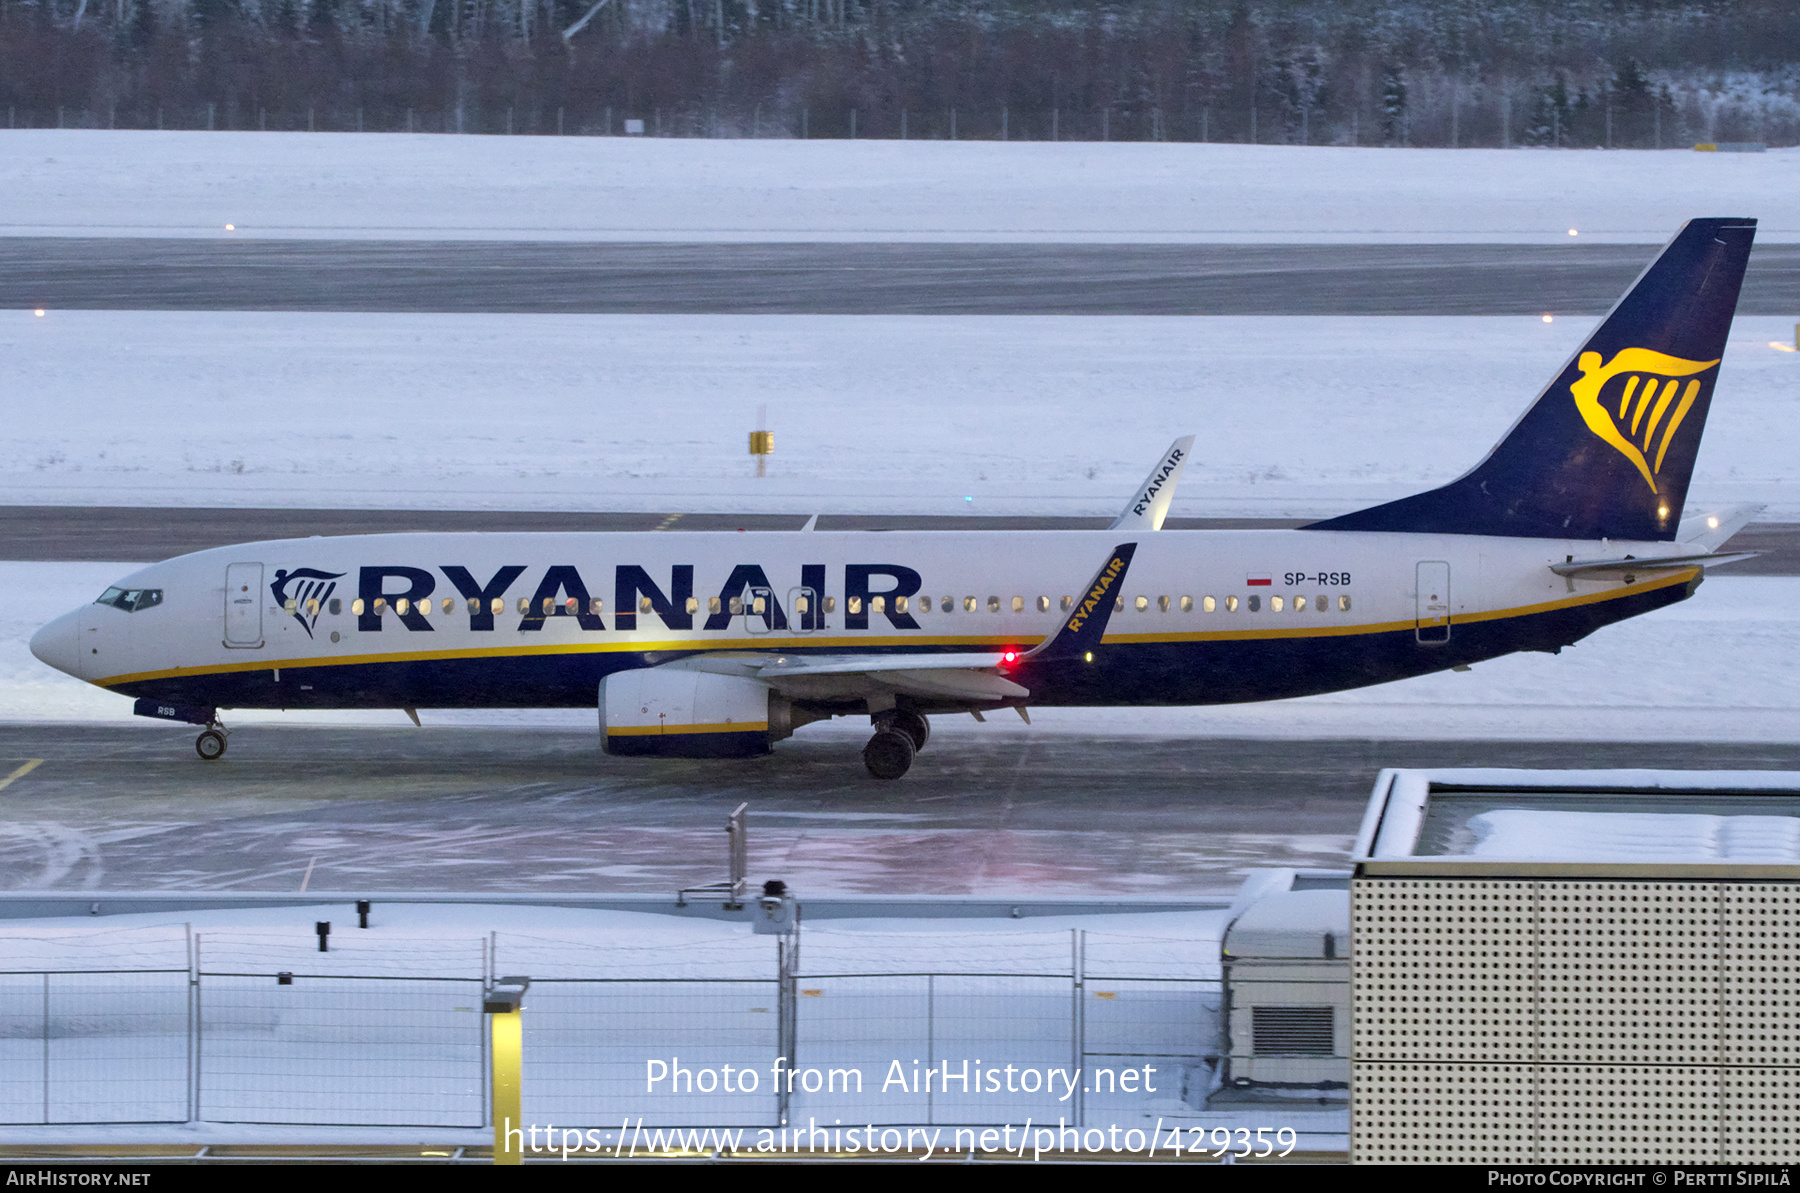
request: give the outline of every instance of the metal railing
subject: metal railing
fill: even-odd
[[[491,1122],[483,990],[500,971],[533,975],[524,1010],[523,1115],[526,1121],[617,1128],[619,1124],[768,1127],[840,1120],[883,1125],[1109,1121],[1154,1097],[1172,1098],[1215,1050],[1220,999],[1216,942],[1063,930],[970,936],[961,932],[878,934],[809,928],[803,964],[800,934],[613,945],[507,933],[481,939],[337,934],[323,953],[308,925],[291,930],[194,931],[179,925],[0,939],[0,1123],[202,1122],[479,1128]],[[1150,1068],[1154,1077],[1120,1083],[1118,1073]]]

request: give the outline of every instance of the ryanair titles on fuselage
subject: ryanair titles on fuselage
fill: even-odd
[[[575,564],[549,565],[528,595],[516,584],[529,569],[521,563],[502,566],[485,576],[462,565],[441,565],[438,569],[459,598],[452,607],[468,614],[471,631],[493,631],[497,616],[516,611],[518,631],[540,631],[550,616],[572,616],[584,631],[620,630],[637,630],[639,616],[655,616],[670,630],[703,630],[728,631],[735,615],[763,615],[775,629],[790,629],[789,603],[801,629],[822,628],[824,615],[835,613],[841,592],[844,629],[867,629],[873,613],[900,630],[919,628],[907,605],[923,586],[918,571],[893,563],[844,564],[840,593],[828,591],[826,564],[802,564],[797,585],[783,584],[778,590],[760,564],[735,564],[717,592],[701,600],[695,591],[695,566],[672,564],[666,585],[640,564],[615,565],[610,589],[593,587]],[[380,632],[389,609],[407,630],[424,632],[435,628],[421,605],[444,595],[432,570],[394,563],[357,569],[355,613],[359,632]],[[298,603],[292,614],[310,631],[308,607]],[[280,573],[271,588],[278,604],[282,601]]]

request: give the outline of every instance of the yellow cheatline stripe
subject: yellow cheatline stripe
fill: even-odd
[[[44,759],[29,759],[10,773],[7,777],[0,781],[0,791],[9,786],[35,769],[43,763]]]
[[[694,734],[758,732],[765,732],[769,729],[767,723],[742,722],[738,723],[658,725],[650,726],[608,726],[606,732],[608,736],[685,735]]]
[[[1016,647],[1028,650],[1042,640],[1042,635],[1025,634],[1016,636],[986,635],[923,637],[893,635],[832,638],[803,637],[735,639],[727,643],[702,640],[549,644],[528,646],[409,652],[329,658],[293,658],[135,673],[89,681],[102,688],[159,679],[286,669],[319,668],[387,663],[622,652],[627,653],[678,652],[716,654],[810,649],[867,649],[888,646]],[[1109,644],[1127,644],[1339,637],[1398,632],[1414,628],[1416,620],[1334,626],[1313,625],[1274,629],[1216,630],[1135,634],[1109,632],[1102,641]],[[1690,581],[1701,569],[1693,566],[1660,578],[1616,589],[1530,605],[1456,615],[1448,620],[1454,625],[1506,619],[1583,606],[1651,592]],[[921,662],[929,663],[930,654],[921,654]]]

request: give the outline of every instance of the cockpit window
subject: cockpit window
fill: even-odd
[[[131,612],[146,609],[161,604],[163,599],[163,590],[110,587],[95,602]]]

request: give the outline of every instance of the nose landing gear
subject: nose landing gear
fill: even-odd
[[[198,735],[195,744],[196,752],[202,760],[211,761],[219,759],[226,753],[228,732],[223,725],[215,723]]]

